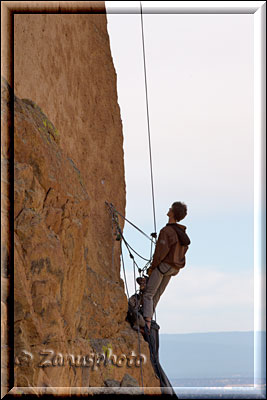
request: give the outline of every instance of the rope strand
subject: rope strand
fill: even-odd
[[[153,210],[154,226],[154,230],[155,234],[157,232],[156,227],[156,219],[155,206],[154,193],[153,174],[152,161],[151,140],[150,130],[149,111],[148,102],[147,83],[146,68],[145,49],[144,36],[143,21],[142,8],[142,4],[140,1],[140,7],[142,34],[143,55],[144,65],[144,73],[145,83],[146,103],[147,118],[148,132],[149,149],[150,163],[150,172],[151,178],[152,198]]]
[[[149,261],[151,261],[151,257],[150,259],[147,259],[142,256],[138,253],[130,246],[128,242],[127,243],[127,247],[128,247],[138,256],[145,261],[151,262]],[[126,241],[122,233],[121,234],[121,230],[120,232],[121,236],[124,242],[126,243]]]
[[[141,378],[142,388],[144,388],[143,378],[142,361],[140,354],[141,354],[140,336],[140,331],[138,313],[138,301],[137,296],[136,281],[135,266],[135,262],[133,258],[133,270],[134,274],[135,290],[136,308],[136,318],[138,330],[138,348],[140,364],[140,370]]]
[[[127,282],[125,268],[123,256],[122,247],[121,245],[121,256],[123,268],[124,276],[125,285],[127,294],[127,298],[129,301],[129,294]]]
[[[126,221],[141,233],[148,239],[152,242],[154,243],[154,240],[152,239],[144,232],[134,224],[130,221],[117,210],[115,208],[112,203],[105,202],[108,207],[110,208],[110,212],[112,213],[112,210],[116,212],[119,215]]]
[[[134,285],[135,285],[136,313],[137,322],[138,330],[138,349],[140,360],[140,366],[141,380],[143,391],[144,391],[143,375],[142,364],[142,360],[140,355],[141,351],[140,338],[140,331],[138,315],[138,304],[137,297],[136,278],[135,267],[137,267],[140,273],[146,269],[152,258],[152,253],[153,243],[155,246],[155,241],[157,236],[156,221],[155,201],[154,188],[153,178],[152,155],[152,151],[150,129],[148,98],[147,81],[146,70],[145,47],[144,32],[143,25],[142,4],[140,1],[140,12],[141,18],[142,38],[143,52],[145,85],[146,103],[147,124],[148,134],[149,151],[150,169],[151,186],[152,196],[153,216],[154,224],[154,233],[151,233],[152,239],[147,235],[139,228],[134,224],[127,219],[120,213],[115,209],[112,203],[105,203],[109,206],[109,210],[112,217],[112,232],[113,230],[113,223],[115,222],[116,227],[129,253],[129,255],[133,260]],[[147,238],[151,241],[150,256],[150,260],[143,257],[132,248],[127,242],[124,237],[120,228],[117,215],[119,215]],[[144,260],[148,262],[144,268],[140,270],[135,260],[133,254],[132,255],[131,250],[138,256]],[[121,260],[122,260],[124,276],[128,299],[129,301],[129,295],[126,277],[123,254],[121,245]],[[113,240],[112,263],[114,263],[114,242]],[[155,315],[156,318],[156,312]]]

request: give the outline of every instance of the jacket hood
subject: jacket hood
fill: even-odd
[[[183,225],[179,225],[175,223],[168,223],[167,226],[171,226],[176,231],[179,241],[181,245],[186,246],[190,245],[191,242],[189,236],[185,233],[186,227]]]

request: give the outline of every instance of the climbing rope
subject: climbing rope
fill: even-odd
[[[140,370],[142,387],[144,390],[143,376],[142,363],[142,359],[140,355],[141,353],[140,335],[140,331],[138,313],[138,301],[137,296],[136,281],[135,266],[135,262],[133,257],[133,270],[134,274],[135,290],[136,308],[136,318],[138,330],[138,348],[140,364]]]
[[[112,236],[114,236],[114,225],[116,229],[116,232],[117,240],[120,240],[121,254],[125,283],[127,294],[127,298],[129,301],[129,294],[126,276],[125,269],[124,261],[123,257],[123,253],[121,245],[123,239],[123,241],[129,253],[130,257],[133,261],[134,282],[135,288],[136,310],[136,319],[138,322],[138,309],[137,305],[138,305],[137,293],[136,282],[136,278],[135,267],[137,267],[139,271],[140,271],[132,253],[131,253],[129,244],[128,244],[123,235],[118,221],[117,214],[114,207],[115,206],[109,207],[111,213],[112,221]],[[143,377],[143,373],[141,353],[140,333],[140,329],[139,324],[137,324],[138,328],[138,348],[140,364],[140,371],[142,387],[144,389]],[[112,268],[113,270],[114,256],[114,240],[113,238],[112,251]],[[119,238],[118,236],[119,233]]]
[[[113,223],[115,224],[117,233],[117,237],[120,236],[124,243],[129,253],[130,258],[132,258],[133,262],[134,283],[135,287],[136,305],[138,304],[137,298],[136,279],[135,267],[137,267],[140,274],[145,272],[151,261],[152,257],[153,243],[155,246],[155,241],[157,237],[156,220],[155,201],[154,188],[153,177],[152,154],[151,138],[150,129],[149,113],[148,98],[147,81],[146,70],[145,47],[144,32],[143,25],[142,4],[140,1],[141,29],[142,27],[142,46],[143,50],[144,70],[146,100],[147,127],[148,133],[149,152],[150,168],[151,187],[152,195],[153,217],[154,223],[154,231],[151,235],[152,239],[133,223],[127,219],[120,213],[116,210],[112,203],[105,203],[108,205],[112,218],[112,231],[114,227]],[[150,256],[149,260],[142,256],[132,248],[126,240],[123,234],[119,225],[118,218],[119,214],[123,219],[129,223],[134,227],[147,238],[151,241]],[[143,380],[142,361],[140,354],[141,350],[140,341],[140,328],[137,322],[138,330],[138,348],[140,360],[140,368],[141,376],[142,388],[144,388]],[[142,269],[138,267],[131,250],[139,257],[148,262]],[[121,256],[123,267],[124,276],[128,299],[129,299],[129,295],[126,276],[124,262],[123,257],[122,246],[121,249]],[[113,240],[112,261],[112,266],[114,262],[114,242]],[[138,307],[136,307],[136,317],[138,322]]]
[[[124,237],[120,228],[115,208],[113,206],[109,208],[111,213],[112,219],[112,225],[113,229],[116,228],[116,236],[117,236],[116,240],[120,240],[121,254],[124,276],[125,283],[127,294],[127,298],[129,301],[129,294],[126,275],[122,247],[122,241],[127,249],[130,257],[133,261],[133,268],[134,280],[135,294],[136,312],[136,316],[138,336],[138,349],[140,364],[140,369],[141,381],[143,390],[144,390],[143,377],[143,373],[141,353],[140,332],[140,327],[138,321],[139,321],[138,314],[138,293],[136,285],[136,274],[135,267],[137,267],[139,273],[144,272],[149,264],[150,264],[151,260],[147,263],[143,269],[140,269],[137,264],[131,251],[131,249],[133,250]],[[152,349],[154,364],[156,361],[154,358],[154,350]],[[161,373],[159,369],[159,377],[161,381]],[[154,348],[149,340],[149,346]],[[114,239],[113,241],[113,247],[114,245]],[[153,244],[151,241],[151,246]]]
[[[129,294],[127,282],[125,268],[123,256],[122,247],[121,245],[121,258],[123,267],[124,277],[125,284],[126,288],[127,296],[127,300],[129,300]]]
[[[144,33],[143,22],[142,6],[142,2],[140,2],[141,27],[142,29],[142,42],[144,66],[145,87],[146,99],[147,122],[148,128],[149,153],[150,159],[150,171],[151,179],[152,197],[153,211],[154,225],[155,239],[156,237],[156,231],[157,233],[156,224],[156,220],[154,192],[153,175],[152,160],[151,139],[150,130],[149,113],[148,100],[147,81],[146,68],[145,47]],[[150,259],[152,259],[152,253],[153,249],[152,242],[151,244]],[[155,321],[156,319],[156,312],[155,314]]]
[[[136,250],[133,249],[133,248],[126,240],[119,225],[118,218],[117,214],[118,215],[122,216],[127,222],[126,218],[117,211],[112,203],[105,202],[109,209],[112,219],[112,220],[116,226],[117,231],[124,242],[129,252],[129,248],[139,257],[145,261],[149,262],[150,264],[151,260],[152,250],[150,254],[150,259],[148,259],[139,254]],[[139,231],[143,233],[151,242],[151,249],[154,242],[154,240],[153,240],[146,235],[146,234],[137,227],[136,227]],[[153,234],[152,232],[151,236],[154,237]]]
[[[149,240],[154,243],[154,240],[152,239],[144,232],[138,227],[129,220],[124,216],[117,210],[115,208],[112,203],[105,202],[105,204],[109,207],[111,211],[113,210],[126,221],[141,233]],[[152,238],[155,238],[155,233],[151,234]]]
[[[114,238],[113,234],[114,226],[114,219],[112,218],[111,226],[112,238],[113,238],[112,241],[112,273],[114,273]]]
[[[145,86],[146,100],[146,107],[147,117],[148,137],[149,146],[150,166],[151,185],[152,193],[153,214],[154,222],[154,230],[155,234],[157,232],[156,227],[156,220],[154,192],[153,176],[152,159],[151,140],[150,129],[149,114],[148,99],[147,82],[146,69],[145,48],[144,34],[143,23],[142,7],[142,3],[140,1],[140,12],[141,18],[142,38],[143,51],[144,69]]]
[[[128,249],[130,248],[134,253],[142,259],[149,262],[151,261],[151,257],[150,259],[145,258],[135,251],[129,244],[125,239],[123,234],[122,234],[121,230],[119,230],[122,238],[125,244]]]

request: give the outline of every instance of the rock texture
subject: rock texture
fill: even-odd
[[[141,386],[140,364],[137,335],[125,320],[127,309],[127,301],[120,273],[120,245],[112,237],[111,220],[104,201],[110,201],[123,213],[125,208],[125,192],[122,127],[116,92],[116,76],[110,51],[106,15],[44,15],[15,15],[15,37],[14,160],[14,293],[15,387],[66,388],[65,393],[71,393],[71,387],[103,387],[118,385],[125,389],[133,383]],[[12,98],[8,84],[2,80],[2,129],[3,139],[10,135],[10,118],[9,111]],[[144,386],[159,388],[159,383],[150,364],[148,346],[141,336],[141,352],[144,362],[143,370]],[[2,179],[9,167],[9,141],[2,140]],[[4,277],[4,287],[8,289],[8,257],[7,238],[3,237],[3,247],[6,254],[7,271]],[[7,192],[3,191],[2,210],[4,214],[8,212]],[[6,313],[5,299],[2,304]]]

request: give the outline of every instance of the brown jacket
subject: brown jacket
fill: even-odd
[[[185,267],[185,254],[188,249],[188,245],[182,245],[180,241],[174,228],[170,226],[172,224],[168,224],[163,228],[161,229],[154,253],[152,262],[150,267],[152,270],[156,268],[162,262],[166,263],[178,269]],[[185,233],[186,227],[180,224],[176,224],[184,233],[187,236]],[[188,237],[189,245],[190,241]]]

